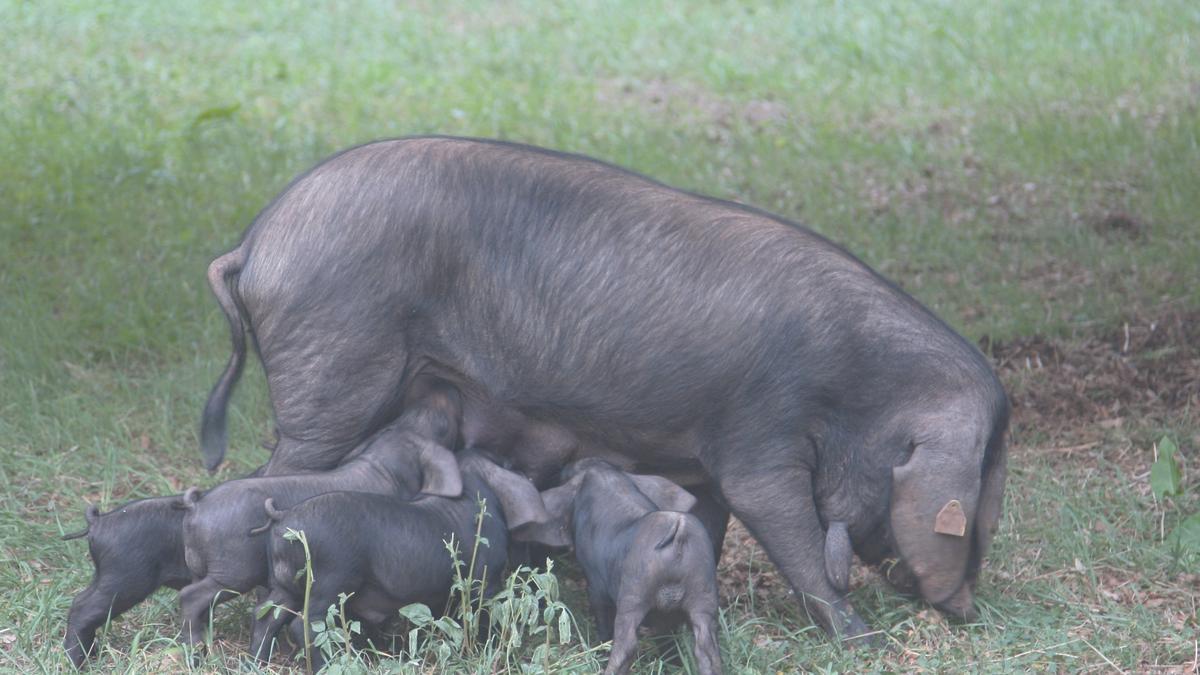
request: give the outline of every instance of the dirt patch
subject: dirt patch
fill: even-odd
[[[788,107],[777,101],[762,99],[735,102],[694,84],[657,78],[645,79],[624,79],[603,80],[597,84],[596,98],[598,103],[608,105],[615,103],[630,104],[644,111],[694,124],[699,123],[714,127],[709,133],[719,135],[742,123],[756,130],[786,122],[791,116]]]
[[[718,583],[722,606],[730,606],[737,602],[748,603],[750,594],[753,594],[753,602],[760,605],[785,603],[789,602],[792,595],[791,588],[768,557],[765,551],[736,517],[731,517],[727,534],[718,565]],[[851,590],[879,580],[879,575],[872,569],[856,560],[852,568],[849,586]]]
[[[981,347],[992,355],[999,373],[1009,391],[1016,420],[1053,436],[1082,425],[1109,428],[1122,425],[1128,417],[1144,422],[1163,421],[1195,409],[1200,400],[1200,310],[1172,310],[1151,318],[1134,316],[1117,327],[1074,341],[1056,340],[1035,336],[1000,342],[981,341]]]
[[[719,563],[718,578],[722,603],[726,605],[753,592],[755,602],[773,602],[790,592],[790,587],[782,578],[761,547],[737,518],[731,518]]]
[[[1092,227],[1102,235],[1111,238],[1123,238],[1136,240],[1142,238],[1148,230],[1148,225],[1142,220],[1124,211],[1115,211],[1092,217]]]

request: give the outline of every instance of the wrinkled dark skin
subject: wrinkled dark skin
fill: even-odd
[[[606,675],[628,674],[637,650],[637,629],[644,623],[662,631],[686,621],[693,630],[695,655],[700,674],[721,673],[721,664],[717,636],[718,588],[712,543],[701,520],[687,513],[695,498],[665,479],[630,475],[602,460],[590,459],[575,463],[564,472],[566,484],[543,493],[543,501],[551,517],[549,524],[530,526],[515,535],[554,545],[571,542],[588,581],[588,596],[601,640],[613,642]]]
[[[260,214],[236,249],[212,262],[208,277],[234,332],[234,353],[205,410],[201,434],[207,463],[213,467],[224,455],[224,411],[252,335],[265,369],[280,438],[267,473],[327,468],[398,413],[411,382],[421,372],[443,377],[464,393],[463,441],[507,456],[539,485],[549,485],[564,465],[580,457],[601,456],[625,470],[665,475],[681,485],[711,488],[763,546],[809,612],[834,636],[855,637],[868,629],[825,573],[826,523],[845,522],[855,552],[871,563],[898,556],[914,574],[922,597],[954,615],[970,617],[977,574],[1000,514],[1004,483],[1008,399],[984,356],[904,292],[833,243],[795,224],[749,207],[689,194],[595,160],[506,143],[452,138],[417,138],[373,143],[338,154],[299,178]],[[959,501],[967,525],[958,536],[933,531],[934,516],[950,501]]]
[[[459,396],[449,387],[437,387],[410,405],[403,416],[333,470],[317,473],[247,478],[221,483],[197,501],[186,500],[191,511],[183,522],[186,561],[191,573],[191,583],[182,589],[180,598],[185,642],[200,643],[212,606],[268,583],[268,573],[265,499],[272,499],[276,508],[287,509],[311,497],[328,492],[350,490],[410,498],[420,491],[443,495],[460,495],[462,487],[455,456],[445,446],[454,447],[458,436]]]
[[[321,619],[342,593],[352,594],[345,609],[369,626],[378,626],[395,617],[398,609],[413,602],[425,603],[435,613],[442,612],[453,583],[454,569],[444,542],[454,536],[464,567],[470,563],[481,498],[487,508],[480,534],[489,544],[479,546],[470,578],[483,581],[485,598],[498,591],[507,562],[508,528],[549,520],[536,489],[526,478],[500,468],[480,454],[466,449],[459,456],[464,492],[458,499],[423,495],[410,502],[393,496],[351,492],[328,493],[305,501],[290,510],[276,513],[270,536],[271,583],[264,607],[282,606],[298,613],[304,607],[304,576],[296,577],[306,564],[302,545],[282,538],[289,529],[305,533],[310,551],[314,581],[309,605],[311,619]],[[293,614],[268,612],[255,621],[250,648],[260,659],[268,655],[271,642]],[[304,644],[302,621],[290,621],[294,644]],[[313,650],[313,671],[323,666],[319,650]]]
[[[65,648],[73,665],[79,669],[93,653],[97,629],[142,601],[159,588],[165,586],[179,590],[192,579],[185,564],[182,526],[185,513],[181,494],[133,501],[104,514],[98,514],[94,506],[88,509],[88,528],[63,538],[86,537],[95,572],[92,583],[74,598],[68,615]]]

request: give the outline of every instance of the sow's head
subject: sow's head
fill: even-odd
[[[1004,444],[1008,413],[1006,404],[998,412],[951,406],[922,419],[907,462],[893,467],[889,518],[890,544],[897,559],[884,565],[884,576],[901,592],[916,593],[949,616],[970,621],[977,616],[973,600],[978,573],[1000,519],[1006,473],[1006,450]]]

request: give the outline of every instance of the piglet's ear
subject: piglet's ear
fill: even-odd
[[[430,495],[446,497],[459,497],[463,491],[461,475],[457,461],[454,454],[443,446],[432,441],[422,440],[418,456],[422,472],[422,483],[421,492]]]
[[[523,476],[502,468],[482,457],[472,458],[475,468],[499,499],[505,521],[510,530],[534,523],[544,523],[550,520],[550,516],[546,511],[541,497],[533,483]]]
[[[569,524],[572,517],[575,497],[582,480],[582,474],[564,484],[541,493],[541,499],[548,516],[547,522],[530,524],[513,533],[514,539],[534,542],[553,547],[566,547],[572,544]]]
[[[659,510],[670,511],[688,512],[696,503],[695,497],[679,486],[666,478],[657,476],[628,474],[640,491],[656,504]]]

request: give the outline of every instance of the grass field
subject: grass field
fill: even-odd
[[[60,646],[69,601],[91,575],[84,545],[57,538],[81,525],[86,500],[108,508],[128,498],[168,493],[238,475],[263,462],[270,420],[260,371],[250,368],[232,407],[230,464],[214,479],[201,470],[197,439],[198,412],[227,355],[228,330],[204,282],[204,270],[293,175],[337,148],[380,137],[430,132],[501,137],[598,156],[692,190],[753,204],[807,223],[892,278],[992,354],[1015,402],[1009,491],[1002,526],[980,588],[981,620],[969,626],[950,626],[931,609],[895,596],[872,572],[856,572],[852,599],[871,624],[886,633],[886,649],[841,651],[799,616],[761,552],[737,529],[726,546],[722,648],[729,672],[1196,670],[1200,565],[1163,542],[1177,521],[1200,508],[1195,469],[1200,428],[1200,3],[1181,1],[877,2],[860,9],[834,3],[494,2],[0,2],[0,624],[0,670],[26,672],[69,670]],[[98,670],[172,672],[186,666],[175,648],[175,594],[163,591],[103,632]],[[1188,496],[1156,501],[1147,482],[1155,441],[1166,433],[1182,450]],[[248,602],[218,614],[216,644],[201,669],[236,668]],[[564,670],[594,671],[604,654],[575,642],[555,652]],[[559,581],[579,623],[587,627],[579,576],[564,561]],[[646,655],[640,672],[677,669]]]

